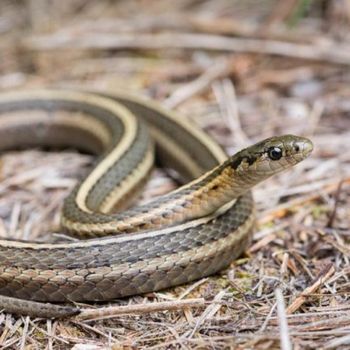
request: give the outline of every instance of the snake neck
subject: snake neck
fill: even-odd
[[[111,214],[96,214],[92,215],[89,224],[82,225],[69,218],[69,214],[63,215],[64,219],[63,224],[70,232],[78,232],[89,238],[91,232],[103,236],[112,232],[134,232],[162,228],[176,225],[209,215],[215,212],[228,203],[237,198],[249,190],[256,181],[256,178],[252,178],[252,181],[248,181],[244,175],[238,173],[233,165],[237,157],[233,156],[223,163],[198,178],[169,194],[157,198],[153,201],[146,204],[134,207],[121,213]]]

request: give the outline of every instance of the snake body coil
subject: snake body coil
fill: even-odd
[[[46,90],[0,94],[0,150],[5,151],[13,148],[38,146],[73,147],[100,155],[96,166],[65,200],[62,216],[62,227],[74,235],[89,239],[82,241],[56,244],[24,242],[0,239],[0,307],[9,312],[45,317],[60,317],[79,312],[79,308],[55,305],[51,302],[88,301],[103,301],[158,290],[188,282],[214,273],[225,267],[243,251],[248,243],[254,220],[253,200],[249,188],[270,176],[303,160],[312,150],[312,143],[305,138],[289,135],[267,139],[228,158],[219,146],[208,136],[185,121],[152,103],[124,95],[108,95],[75,91]],[[145,182],[153,165],[153,139],[157,147],[157,159],[166,167],[174,168],[183,180],[190,182],[176,190],[147,204],[111,214],[112,210],[124,208],[140,190],[140,184]]]

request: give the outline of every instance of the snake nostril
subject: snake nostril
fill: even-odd
[[[300,149],[299,145],[295,145],[294,148],[297,153],[298,151],[299,153]]]

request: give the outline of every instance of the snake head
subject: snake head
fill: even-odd
[[[303,137],[291,135],[284,135],[266,139],[239,152],[231,159],[233,167],[237,175],[249,177],[248,179],[256,176],[257,183],[268,177],[292,166],[300,162],[309,156],[313,149],[313,143],[308,139]]]

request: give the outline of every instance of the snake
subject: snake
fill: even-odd
[[[155,102],[121,92],[108,93],[81,89],[49,89],[2,92],[0,96],[0,152],[34,147],[57,148],[72,148],[95,155],[96,159],[91,171],[84,176],[64,201],[61,217],[62,230],[79,239],[56,242],[14,240],[10,237],[0,237],[0,309],[9,313],[46,318],[56,318],[77,315],[82,311],[76,302],[105,302],[134,295],[149,293],[184,284],[216,273],[229,266],[231,262],[242,254],[251,240],[255,219],[255,208],[251,188],[265,179],[302,161],[312,152],[313,144],[308,138],[291,135],[273,136],[229,156],[210,136],[184,117],[167,110]],[[173,191],[142,204],[135,203],[156,162],[166,169],[183,185]]]

